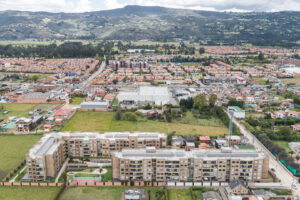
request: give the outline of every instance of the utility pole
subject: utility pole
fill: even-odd
[[[231,142],[232,128],[232,124],[233,116],[234,112],[231,110],[229,110],[230,119],[229,126],[229,137],[228,141],[229,143],[229,147],[231,147]]]

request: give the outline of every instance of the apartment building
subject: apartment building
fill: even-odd
[[[137,132],[133,133],[125,132],[118,132],[114,133],[110,132],[102,134],[89,132],[85,133],[78,132],[76,133],[62,132],[64,133],[51,133],[44,136],[29,152],[26,156],[28,170],[27,171],[28,178],[34,181],[40,181],[48,179],[50,177],[55,177],[61,168],[63,163],[67,157],[98,157],[102,156],[109,157],[113,152],[117,152],[123,149],[132,149],[150,147],[162,148],[166,147],[166,135],[159,133],[143,133]]]
[[[27,169],[27,173],[28,179],[35,181],[43,181],[47,179],[47,177],[55,177],[61,168],[63,163],[67,156],[65,151],[66,149],[64,141],[60,140],[59,138],[53,137],[43,137],[29,152],[26,156]]]
[[[259,181],[262,179],[267,177],[269,165],[267,156],[262,152],[257,152],[254,150],[235,150],[231,148],[225,147],[221,149],[197,149],[189,151],[174,149],[163,149],[157,150],[152,147],[144,149],[134,150],[125,149],[120,152],[115,152],[112,157],[113,178],[116,180],[127,181],[131,180],[144,181],[226,181],[226,182],[241,178],[248,181]]]

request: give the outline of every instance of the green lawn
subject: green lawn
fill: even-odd
[[[288,145],[289,142],[285,141],[274,141],[275,144],[277,144],[285,149],[288,154],[291,150]]]
[[[192,200],[192,198],[190,190],[180,189],[170,189],[169,191],[168,189],[168,194],[169,200]]]
[[[264,118],[265,116],[265,114],[263,113],[251,113],[247,112],[246,115],[246,119],[247,117],[258,118]]]
[[[12,170],[24,159],[26,154],[31,147],[41,138],[41,135],[0,135],[0,181],[7,174]]]
[[[107,174],[106,172],[102,177],[102,181],[105,182],[112,181],[113,180],[112,173],[112,168],[110,167],[104,167],[106,168],[103,168],[107,170]]]
[[[56,106],[58,104],[40,104],[22,103],[6,103],[4,104],[0,104],[0,111],[3,107],[4,110],[8,110],[9,112],[8,114],[4,115],[3,114],[4,119],[8,118],[9,116],[24,117],[28,116],[30,111],[34,110],[35,109],[41,109],[44,111],[45,111]],[[0,117],[2,117],[1,114]],[[2,112],[1,113],[2,115]]]
[[[76,97],[72,98],[72,103],[70,104],[75,105],[80,105],[85,99],[85,97]]]
[[[0,199],[3,200],[53,200],[56,196],[58,193],[60,189],[59,187],[0,187]]]
[[[78,111],[72,118],[65,126],[61,131],[66,131],[77,132],[75,131],[99,132],[101,133],[110,131],[115,132],[119,132],[128,131],[132,132],[137,131],[144,132],[146,131],[153,132],[170,133],[174,131],[179,135],[198,135],[219,136],[224,134],[228,132],[228,128],[222,127],[207,126],[192,124],[188,124],[172,122],[172,123],[161,122],[152,120],[146,120],[134,122],[128,121],[118,121],[114,119],[114,112],[90,112]]]
[[[300,77],[294,77],[296,78],[292,78],[280,79],[283,83],[288,84],[300,84]]]
[[[28,75],[31,80],[33,76],[37,76],[37,80],[53,75],[54,74],[46,73],[31,73],[15,72],[0,72],[6,74],[12,74],[10,75],[17,74],[24,74]]]
[[[264,81],[262,78],[253,78],[254,81],[258,81],[260,85],[266,85],[265,79]]]
[[[120,198],[122,194],[127,188],[123,187],[69,187],[64,193],[62,196],[61,200],[82,200],[80,199],[89,200],[93,200],[97,199],[106,200],[120,200]],[[155,191],[159,190],[157,189],[159,188],[144,188],[145,190],[150,192],[151,200],[155,200],[154,195],[155,197]]]

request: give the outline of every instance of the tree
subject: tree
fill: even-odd
[[[170,123],[171,121],[172,123],[172,116],[171,112],[167,112],[166,115],[166,121]]]
[[[128,115],[128,120],[130,121],[134,121],[133,122],[137,121],[137,117],[136,114],[132,113],[130,113],[129,117]]]
[[[295,153],[293,151],[289,151],[290,156],[293,157],[291,156]]]
[[[207,103],[206,96],[204,94],[201,94],[197,95],[194,99],[194,108],[197,109],[201,110],[203,107],[207,105]]]
[[[299,162],[300,158],[300,156],[298,155],[296,156],[297,164]]]
[[[121,110],[117,110],[115,114],[115,119],[117,120],[121,120],[122,118],[122,114]]]
[[[116,85],[118,82],[117,78],[116,80],[115,78],[112,82],[114,82],[112,83]]]
[[[263,59],[264,61],[264,55],[261,51],[258,56],[258,60],[262,61]]]
[[[214,107],[217,100],[217,95],[213,94],[212,93],[209,97],[209,103],[210,107]]]
[[[40,78],[36,75],[32,76],[31,79],[35,82]]]
[[[205,49],[204,48],[200,48],[199,51],[200,54],[204,54],[205,53]]]
[[[290,127],[284,126],[285,127],[281,127],[278,132],[278,135],[284,138],[285,139],[289,140],[292,134],[292,129]]]

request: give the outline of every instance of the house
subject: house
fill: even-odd
[[[231,112],[233,112],[233,117],[237,118],[238,119],[244,119],[245,117],[245,111],[240,108],[236,106],[229,106],[228,109],[229,114]]]
[[[200,143],[204,143],[209,144],[210,142],[210,137],[208,136],[200,136],[199,139]]]
[[[32,119],[23,117],[18,119],[17,118],[15,125],[16,123],[16,131],[19,132],[30,132],[32,128]]]
[[[133,188],[129,189],[125,190],[126,191],[122,193],[122,195],[120,199],[123,200],[149,200],[149,194],[142,189]]]
[[[241,142],[241,137],[236,135],[232,135],[230,138],[231,142],[231,144],[240,144]],[[229,142],[229,136],[225,136],[226,141]]]
[[[72,114],[73,116],[74,111],[70,109],[60,109],[56,111],[54,116],[55,120],[56,123],[60,123],[64,120],[71,118]]]
[[[296,131],[299,132],[300,130],[300,124],[296,124],[298,125],[293,125],[290,127],[294,130],[292,131]]]
[[[286,114],[286,112],[281,110],[282,111],[275,111],[274,114],[276,119],[281,119],[285,118]]]
[[[222,200],[222,199],[219,193],[217,192],[211,191],[207,191],[209,192],[206,192],[202,194],[203,200]]]
[[[186,142],[185,150],[188,151],[190,151],[195,148],[195,143],[193,142]]]
[[[183,146],[184,142],[183,138],[180,136],[172,136],[172,140],[171,144],[172,142],[172,147],[175,148],[181,148]]]
[[[247,183],[242,179],[236,179],[232,181],[229,184],[230,193],[232,194],[239,195],[243,195],[248,194],[249,190],[248,191]]]
[[[300,119],[300,112],[296,111],[288,111],[288,116],[294,118]]]
[[[228,147],[228,142],[223,138],[219,138],[215,140],[215,147],[219,149],[219,148],[224,147]]]
[[[192,136],[188,136],[185,138],[186,142],[195,142],[195,138]]]

